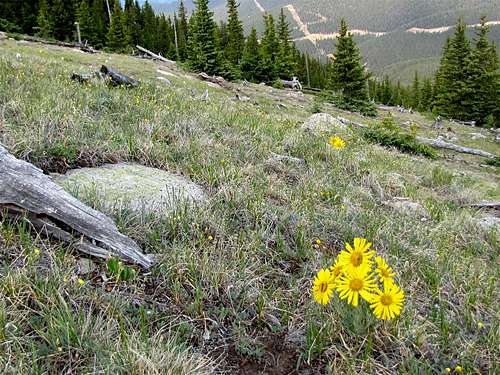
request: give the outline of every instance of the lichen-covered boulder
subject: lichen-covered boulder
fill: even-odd
[[[301,126],[303,130],[312,132],[316,134],[327,132],[336,133],[340,135],[348,135],[352,132],[347,126],[331,115],[326,113],[317,113],[308,118]]]
[[[183,205],[191,206],[205,202],[206,198],[201,187],[185,178],[165,171],[136,164],[128,163],[120,163],[96,168],[85,168],[72,170],[64,175],[55,177],[55,181],[69,192],[85,199],[85,196],[95,196],[102,206],[109,210],[126,208],[138,213],[145,213],[153,211],[162,213],[171,212]]]

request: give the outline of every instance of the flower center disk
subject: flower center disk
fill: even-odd
[[[363,260],[363,256],[361,252],[353,252],[351,256],[351,263],[356,267],[360,266],[361,265]]]
[[[388,306],[392,304],[393,300],[391,296],[389,295],[384,294],[381,298],[381,303],[384,305]]]
[[[350,289],[356,291],[358,291],[362,289],[363,287],[363,281],[359,279],[354,279],[350,281]]]

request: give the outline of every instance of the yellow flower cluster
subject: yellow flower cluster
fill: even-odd
[[[333,148],[337,149],[341,149],[345,147],[346,146],[346,142],[341,138],[338,136],[333,136],[331,137],[330,137],[328,142]]]
[[[394,281],[395,272],[382,257],[376,255],[376,251],[371,248],[372,244],[363,238],[355,238],[353,246],[347,242],[345,248],[340,252],[333,265],[328,269],[321,269],[314,279],[313,294],[315,301],[325,306],[330,300],[335,290],[341,299],[345,301],[356,308],[362,299],[368,302],[375,316],[382,320],[390,320],[400,315],[404,302],[404,293]]]

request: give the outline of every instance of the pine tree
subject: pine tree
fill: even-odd
[[[290,79],[296,72],[297,65],[296,67],[294,46],[290,39],[290,34],[289,25],[286,19],[283,8],[282,7],[280,14],[278,25],[278,44],[277,65],[278,75],[282,78],[286,79]]]
[[[73,1],[63,0],[53,0],[50,8],[52,31],[52,35],[55,39],[60,40],[74,40],[75,26],[74,28],[75,13]]]
[[[178,50],[179,55],[177,58],[181,61],[185,61],[187,57],[187,52],[188,30],[188,24],[185,7],[183,1],[181,0],[179,5],[178,16],[176,27],[177,32]]]
[[[52,36],[52,22],[50,9],[50,5],[47,0],[41,0],[40,5],[39,11],[37,19],[38,27],[38,31],[36,35],[43,38],[48,38]]]
[[[93,20],[88,0],[81,0],[80,4],[77,10],[77,17],[79,24],[82,41],[92,43],[96,38],[94,26],[94,20]]]
[[[138,12],[136,6],[132,0],[125,0],[123,15],[123,27],[125,40],[125,44],[129,49],[140,43],[140,35],[141,31],[140,26],[138,22]]]
[[[113,8],[112,16],[112,20],[107,34],[107,41],[106,45],[111,51],[120,52],[125,48],[124,38],[124,34],[122,20],[122,10],[119,1],[115,0]]]
[[[420,93],[420,106],[419,110],[424,111],[431,111],[432,109],[433,95],[433,91],[432,82],[430,78],[424,80]]]
[[[92,18],[94,25],[95,39],[90,41],[92,45],[97,48],[101,48],[105,45],[106,41],[106,35],[108,30],[109,24],[109,18],[107,12],[106,6],[104,0],[93,0],[91,11]]]
[[[354,41],[352,34],[348,32],[348,26],[345,20],[342,18],[337,42],[335,58],[332,64],[331,79],[331,88],[339,92],[341,102],[337,103],[351,109],[358,110],[368,114],[373,114],[374,110],[369,101],[367,87],[367,81],[369,77],[362,64],[359,50]]]
[[[274,19],[271,14],[264,14],[264,21],[265,27],[264,34],[261,41],[262,61],[262,69],[263,73],[267,78],[267,82],[275,81],[278,77],[278,68],[276,64],[277,60],[278,46],[278,40],[276,35],[276,31]]]
[[[224,50],[224,56],[225,58],[233,68],[237,69],[243,54],[244,45],[245,41],[242,23],[239,18],[238,11],[238,5],[235,0],[228,0],[227,3],[228,20],[227,27],[227,43],[223,42]]]
[[[440,67],[436,75],[436,109],[440,115],[463,120],[469,120],[471,117],[472,104],[469,97],[470,93],[468,86],[468,79],[472,57],[471,53],[470,44],[466,36],[466,26],[461,18],[456,27],[454,36],[446,43]]]
[[[195,11],[190,20],[188,42],[188,64],[193,70],[206,72],[208,74],[216,74],[218,71],[218,55],[216,35],[216,25],[213,19],[213,14],[208,7],[208,0],[195,0]]]
[[[155,15],[154,11],[152,7],[147,0],[146,1],[142,9],[144,26],[143,29],[143,41],[144,47],[152,51],[157,51],[157,42],[158,28],[157,19]]]
[[[418,110],[420,107],[420,82],[419,78],[418,73],[419,72],[415,71],[414,80],[413,79],[412,90],[412,100],[411,107],[414,109]]]
[[[469,73],[468,88],[470,93],[471,109],[471,118],[477,121],[479,125],[484,125],[489,122],[493,125],[494,115],[499,106],[498,88],[500,85],[500,78],[498,58],[495,45],[490,45],[488,38],[488,28],[486,25],[486,18],[481,18],[481,27],[478,29]]]
[[[262,79],[261,64],[261,53],[256,31],[255,27],[253,27],[247,39],[243,53],[241,64],[241,69],[243,77],[248,81],[257,82]]]

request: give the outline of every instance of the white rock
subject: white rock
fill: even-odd
[[[487,232],[491,231],[495,231],[500,233],[500,218],[498,217],[487,215],[489,216],[486,216],[476,220],[476,224],[482,229]]]
[[[201,204],[206,200],[205,195],[201,187],[183,177],[179,176],[157,169],[130,163],[121,163],[112,165],[107,165],[97,168],[84,168],[70,171],[64,175],[56,177],[55,181],[69,192],[81,196],[83,192],[95,194],[105,207],[110,210],[117,208],[127,208],[139,214],[153,211],[165,213],[172,212],[178,207],[184,204],[190,205]]]
[[[334,132],[350,132],[347,126],[331,115],[326,113],[317,113],[308,118],[301,126],[301,129],[312,132],[316,133],[320,133],[329,131]]]

